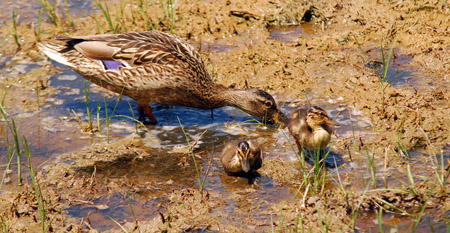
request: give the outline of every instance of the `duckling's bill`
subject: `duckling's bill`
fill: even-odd
[[[335,126],[340,126],[340,124],[332,121],[331,119],[327,119],[325,122],[326,125]]]
[[[249,163],[248,158],[243,158],[242,163],[242,170],[246,173],[248,173],[250,171],[250,167]]]

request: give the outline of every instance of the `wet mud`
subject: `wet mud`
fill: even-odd
[[[0,119],[0,163],[8,164],[7,155],[13,146],[11,119],[20,122],[19,135],[28,139],[46,214],[46,231],[69,232],[121,232],[180,232],[184,231],[247,232],[326,232],[376,231],[380,229],[405,231],[434,229],[443,231],[449,227],[450,101],[449,87],[450,7],[446,1],[261,1],[251,2],[229,0],[225,1],[177,1],[173,23],[161,2],[143,1],[147,8],[140,8],[136,1],[107,1],[119,32],[151,30],[173,31],[199,50],[215,82],[236,88],[260,88],[272,94],[286,113],[297,107],[322,106],[337,125],[329,148],[331,152],[322,170],[317,170],[313,163],[302,158],[288,130],[274,125],[255,124],[251,118],[231,107],[208,111],[175,106],[153,105],[154,112],[160,123],[155,126],[140,126],[130,119],[137,115],[136,104],[127,97],[121,97],[92,84],[90,91],[90,109],[102,119],[113,112],[123,117],[112,118],[110,127],[91,128],[87,119],[83,78],[69,69],[48,60],[36,47],[38,40],[52,40],[56,34],[83,35],[112,32],[100,10],[87,11],[84,4],[69,1],[74,20],[73,27],[66,16],[58,28],[43,18],[42,33],[38,39],[35,9],[18,9],[23,16],[17,27],[20,49],[13,38],[10,10],[0,14],[5,26],[0,29],[0,99],[8,117]],[[26,177],[22,186],[17,184],[17,165],[10,170],[0,169],[5,175],[0,198],[0,229],[15,232],[41,230],[39,207],[31,179]],[[255,179],[227,176],[220,163],[221,150],[227,141],[251,138],[263,146],[263,165]],[[186,138],[191,142],[198,140],[191,153]],[[393,44],[392,60],[387,64],[386,59]],[[386,64],[388,68],[383,82],[383,68]]]

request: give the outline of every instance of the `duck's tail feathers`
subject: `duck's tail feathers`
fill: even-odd
[[[51,59],[57,62],[70,67],[74,67],[75,65],[67,60],[67,57],[64,56],[61,51],[62,51],[66,48],[64,46],[47,43],[43,42],[45,43],[39,43],[38,46],[39,50],[40,50],[47,56]]]

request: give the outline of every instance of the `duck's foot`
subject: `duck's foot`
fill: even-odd
[[[156,119],[152,112],[152,110],[150,106],[148,106],[138,105],[139,117],[139,121],[147,125],[156,125],[158,121]],[[147,116],[149,120],[147,122],[145,119],[146,117],[144,116]]]
[[[156,125],[158,122],[157,121],[145,120],[141,122],[145,125]]]

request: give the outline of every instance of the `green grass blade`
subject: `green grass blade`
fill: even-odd
[[[128,231],[118,222],[112,218],[113,217],[108,216],[109,219],[113,221],[116,225],[120,227],[120,228],[123,232],[128,233]]]
[[[45,233],[46,231],[45,223],[46,215],[43,204],[43,201],[41,197],[41,193],[36,179],[36,175],[32,164],[31,156],[26,138],[24,136],[22,141],[24,150],[26,155],[27,155],[30,174],[33,186],[35,193],[36,199],[38,203],[39,213],[40,211],[41,222],[42,232]]]
[[[188,135],[187,135],[181,122],[178,116],[177,117],[178,121],[184,135],[186,139],[187,143],[190,148],[190,149],[189,153],[191,154],[193,161],[196,170],[199,183],[200,189],[201,190],[203,190],[203,185],[199,168],[197,164],[195,156],[193,152],[193,146],[191,146]]]

